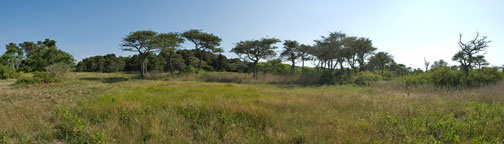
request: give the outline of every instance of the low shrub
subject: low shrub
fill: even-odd
[[[20,73],[14,71],[9,69],[4,66],[0,65],[0,79],[18,78],[20,75]]]
[[[428,85],[433,85],[441,87],[471,87],[497,83],[499,81],[503,80],[504,78],[503,74],[499,72],[496,68],[485,68],[478,70],[472,70],[466,75],[463,71],[450,69],[449,67],[439,67],[424,73],[413,75],[408,75],[400,77],[397,80],[398,82],[409,86]]]
[[[77,116],[73,114],[63,106],[58,107],[56,124],[55,129],[56,127],[57,131],[55,134],[58,139],[68,141],[66,142],[73,143],[92,143],[101,144],[106,143],[106,134],[103,132],[98,132],[94,134],[92,134],[87,130],[84,122]]]
[[[367,71],[365,71],[358,73],[354,78],[354,84],[361,85],[370,85],[371,82],[374,82],[380,79],[380,76],[377,75],[371,72]]]
[[[63,63],[56,63],[49,66],[45,67],[45,71],[50,75],[58,79],[68,79],[70,77],[71,67],[70,65]]]
[[[33,77],[21,77],[15,82],[18,84],[30,84],[41,83],[39,84],[46,83],[50,83],[59,82],[60,80],[50,75],[49,73],[45,72],[34,72],[33,75]]]

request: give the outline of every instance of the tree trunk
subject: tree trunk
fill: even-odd
[[[170,52],[169,59],[169,63],[170,73],[172,76],[174,72],[172,64],[172,58],[173,52]]]
[[[199,53],[200,53],[199,60],[197,71],[199,74],[200,67],[201,69],[202,59],[203,54],[200,50]]]
[[[257,65],[258,61],[254,61],[253,68],[254,69],[253,74],[253,76],[256,80],[257,78]]]
[[[294,74],[295,63],[294,59],[293,61],[290,62],[292,62],[291,69],[291,74]]]
[[[302,76],[304,73],[304,58],[301,59],[303,59],[302,62]]]

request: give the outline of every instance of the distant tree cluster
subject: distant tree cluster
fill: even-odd
[[[201,69],[208,71],[246,72],[248,72],[248,64],[238,59],[227,59],[227,57],[221,54],[216,54],[209,52],[201,52],[201,54],[196,50],[188,50],[182,49],[175,52],[162,51],[157,54],[152,53],[146,56],[146,61],[150,61],[144,68],[152,72],[170,72],[177,73],[198,72],[197,68],[200,64],[199,59],[201,57]],[[109,54],[102,56],[95,56],[84,59],[77,64],[76,70],[82,72],[102,72],[106,73],[126,71],[126,72],[141,71],[142,60],[141,60],[139,55],[128,56],[128,57],[117,56],[113,54]]]
[[[24,42],[19,44],[12,43],[6,44],[6,51],[0,58],[0,64],[4,72],[10,71],[15,72],[23,72],[44,71],[47,66],[58,63],[63,63],[72,66],[76,63],[72,55],[58,49],[57,49],[55,40],[46,39],[43,41],[39,41],[36,43],[29,41]]]

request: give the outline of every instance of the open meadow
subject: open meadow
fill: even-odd
[[[208,76],[194,75],[183,75],[160,79],[136,79],[133,74],[115,73],[74,73],[71,79],[58,83],[27,85],[14,84],[15,80],[0,80],[0,143],[182,143],[419,143],[477,143],[481,142],[500,143],[504,140],[504,110],[503,83],[479,88],[460,90],[452,90],[436,88],[409,88],[389,82],[377,82],[369,86],[340,85],[308,86],[277,84],[259,81],[223,82],[208,82]],[[225,75],[230,73],[211,73],[215,75]]]

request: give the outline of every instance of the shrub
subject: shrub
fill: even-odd
[[[430,77],[431,78],[427,77],[426,78],[431,80],[432,82],[433,83],[438,86],[443,86],[454,87],[462,85],[462,83],[461,82],[464,76],[463,72],[458,70],[452,70],[448,67],[439,67],[441,68],[434,69],[434,70],[430,72]]]
[[[503,74],[499,72],[496,68],[485,68],[478,70],[471,70],[467,75],[463,73],[463,71],[458,70],[454,70],[448,67],[438,67],[431,71],[419,74],[403,76],[397,79],[397,81],[406,85],[424,85],[429,84],[438,86],[443,87],[470,87],[490,84],[494,84],[501,80],[503,80],[504,78]]]
[[[211,82],[218,82],[237,83],[241,83],[245,81],[249,81],[253,79],[250,75],[243,74],[237,73],[206,73],[201,76],[201,77],[204,81]]]
[[[17,78],[21,75],[20,74],[3,66],[1,64],[0,66],[0,79],[16,78]]]
[[[57,79],[49,74],[50,73],[44,72],[34,72],[33,75],[33,77],[21,77],[15,82],[18,84],[25,84],[44,83],[48,83],[59,82],[59,79]]]
[[[368,85],[372,82],[377,81],[379,78],[379,76],[371,72],[367,71],[363,71],[356,75],[354,79],[354,83],[358,85]]]
[[[59,79],[66,79],[70,77],[69,73],[71,70],[71,69],[70,65],[63,63],[58,63],[45,67],[46,72],[53,77]]]

